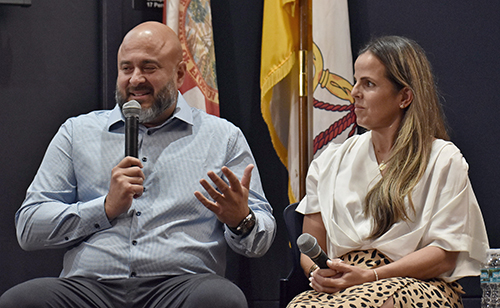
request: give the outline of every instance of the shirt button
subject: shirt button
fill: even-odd
[[[136,211],[136,216],[140,216],[141,214],[141,212],[139,210],[137,213]]]
[[[132,243],[132,245],[136,246],[137,245],[137,241],[135,240],[133,240]]]
[[[143,157],[142,160],[143,162],[147,162],[148,158],[147,160],[147,157]]]
[[[100,228],[100,226],[97,222],[94,226],[96,229]]]

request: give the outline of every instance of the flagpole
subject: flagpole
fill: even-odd
[[[298,125],[299,133],[298,137],[299,149],[299,200],[303,198],[306,194],[305,183],[309,163],[308,154],[308,82],[308,54],[310,37],[309,30],[309,0],[299,0],[299,71],[299,100],[298,117],[299,115]]]

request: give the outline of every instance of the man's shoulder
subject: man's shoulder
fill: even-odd
[[[70,125],[74,127],[86,128],[97,127],[101,128],[107,124],[111,114],[113,110],[95,110],[87,113],[82,114],[71,117],[67,119],[63,125]]]
[[[68,118],[74,120],[83,121],[87,121],[85,120],[91,121],[96,119],[100,119],[105,118],[103,119],[108,119],[112,111],[113,110],[95,110],[84,113]]]
[[[195,124],[201,125],[206,127],[207,126],[214,128],[224,129],[230,131],[236,131],[240,129],[238,127],[228,120],[214,115],[209,114],[202,110],[196,108],[192,108],[193,110],[193,117]]]

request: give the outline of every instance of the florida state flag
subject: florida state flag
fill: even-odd
[[[180,90],[189,105],[204,110],[208,113],[219,116],[219,102],[215,63],[215,52],[213,38],[211,9],[210,4],[210,0],[165,0],[164,9],[164,22],[177,33],[183,48],[183,58],[187,65],[187,75],[183,85]]]

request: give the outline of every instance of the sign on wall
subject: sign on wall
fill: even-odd
[[[139,10],[148,9],[154,9],[163,10],[164,2],[164,0],[132,0],[132,5],[133,9]]]

